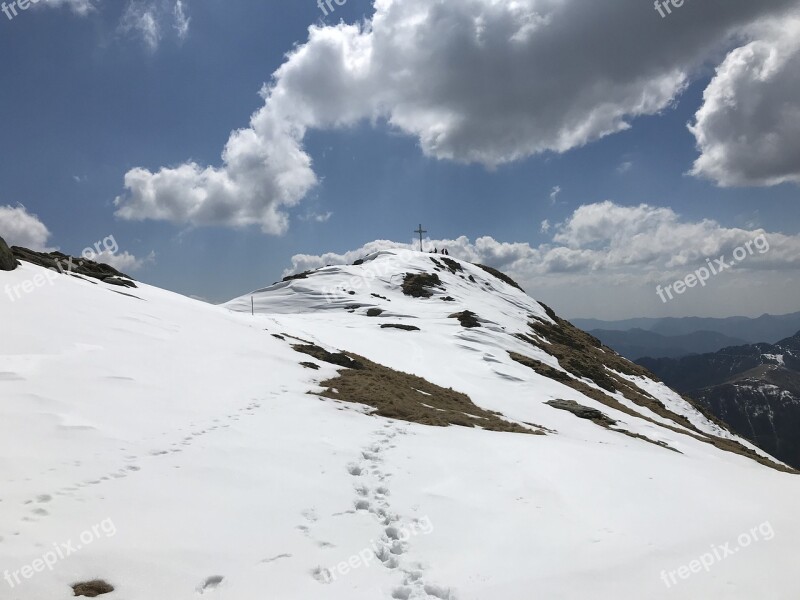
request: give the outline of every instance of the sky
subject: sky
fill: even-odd
[[[412,247],[419,223],[427,230],[426,249],[447,247],[453,256],[498,267],[563,316],[605,318],[782,314],[800,310],[800,210],[800,1],[688,0],[678,6],[638,0],[349,0],[318,5],[315,0],[40,0],[24,9],[6,0],[0,19],[0,56],[4,57],[0,93],[0,235],[12,244],[77,254],[113,237],[115,251],[106,260],[141,281],[212,302],[224,302],[300,270],[353,260],[382,247]]]

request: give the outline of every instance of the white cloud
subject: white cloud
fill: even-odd
[[[560,194],[562,190],[562,188],[558,185],[553,187],[551,191],[549,196],[551,204],[551,205],[555,205],[557,203],[557,199]]]
[[[44,0],[43,4],[47,6],[56,7],[66,6],[74,12],[80,15],[85,15],[95,9],[95,2],[92,0]]]
[[[798,0],[775,0],[767,7],[764,3],[709,0],[683,8],[690,12],[666,26],[657,14],[638,0],[601,3],[582,0],[461,0],[454,2],[423,0],[375,0],[373,18],[359,25],[311,26],[307,43],[295,47],[263,92],[264,105],[253,115],[247,128],[231,132],[219,167],[188,163],[154,170],[133,168],[125,177],[126,193],[116,199],[119,217],[136,220],[155,219],[195,225],[258,226],[266,233],[282,234],[288,228],[287,208],[296,205],[318,182],[303,142],[307,130],[345,127],[366,119],[383,123],[418,140],[423,153],[434,158],[494,166],[550,151],[564,152],[630,127],[631,119],[668,109],[686,86],[692,70],[753,21]]]
[[[6,241],[9,246],[19,246],[39,251],[46,250],[47,241],[51,234],[47,228],[36,215],[30,214],[24,206],[20,205],[16,207],[6,206],[0,206],[0,236]]]
[[[174,20],[174,24],[173,26],[180,40],[183,41],[188,37],[190,22],[191,20],[186,13],[186,9],[182,0],[176,0],[173,10]]]
[[[800,16],[761,26],[758,39],[732,51],[718,68],[714,78],[704,93],[704,102],[690,128],[696,139],[701,155],[694,164],[692,174],[712,179],[721,186],[766,186],[789,182],[800,184]]]
[[[333,216],[333,212],[329,211],[324,213],[320,213],[309,211],[300,217],[301,220],[308,221],[313,221],[319,223],[325,223]]]
[[[164,36],[165,22],[172,21],[172,27],[181,43],[188,37],[190,22],[190,18],[187,13],[186,4],[183,0],[143,0],[130,0],[127,5],[120,21],[119,30],[124,34],[138,36],[151,52],[157,50]]]
[[[454,239],[428,239],[425,247],[448,248],[454,256],[508,270],[524,279],[532,280],[541,276],[569,273],[624,274],[641,278],[651,275],[664,276],[670,273],[678,273],[705,263],[706,258],[730,257],[734,250],[762,234],[770,241],[769,253],[756,253],[745,266],[749,269],[772,270],[797,269],[800,265],[800,237],[766,232],[762,229],[750,230],[725,227],[713,220],[685,221],[671,209],[642,205],[631,207],[621,206],[608,201],[579,207],[566,221],[553,227],[545,220],[542,225],[554,231],[552,242],[536,246],[525,243],[500,242],[489,236],[477,238],[474,242],[465,236]],[[342,254],[330,253],[320,256],[302,254],[292,257],[292,267],[285,274],[333,264],[351,263],[369,253],[386,248],[418,249],[418,242],[402,243],[378,240]]]
[[[161,39],[161,26],[156,14],[157,4],[148,2],[132,0],[127,6],[120,22],[120,31],[127,34],[134,34],[140,36],[143,42],[150,51],[154,51],[157,49]]]
[[[0,236],[6,241],[9,246],[18,246],[37,251],[51,252],[55,249],[47,246],[51,233],[38,216],[29,213],[25,207],[21,205],[16,207],[6,206],[0,206]],[[147,257],[140,259],[126,251],[119,252],[115,241],[115,252],[105,248],[101,253],[97,254],[88,249],[92,254],[92,260],[107,264],[123,272],[133,272],[155,262],[156,255],[152,251]]]
[[[455,239],[427,239],[426,248],[447,248],[454,257],[499,268],[517,280],[532,296],[551,304],[563,315],[620,318],[642,315],[662,316],[671,309],[677,317],[689,313],[714,316],[729,316],[740,313],[760,314],[768,310],[776,313],[796,311],[796,298],[800,291],[800,280],[796,276],[800,263],[800,235],[790,236],[761,229],[749,230],[725,227],[712,220],[686,221],[670,209],[645,205],[625,207],[609,202],[581,206],[564,222],[552,227],[553,237],[550,243],[534,246],[527,243],[508,243],[486,236],[471,240],[464,235]],[[706,259],[724,256],[729,263],[735,249],[746,246],[749,241],[754,249],[752,255],[723,276],[717,277],[702,291],[665,306],[656,294],[656,285],[670,284],[706,264]],[[396,248],[418,249],[418,242],[401,243],[377,240],[351,251],[318,255],[297,254],[285,275],[333,264],[349,264],[376,250]],[[769,250],[763,253],[751,243],[763,234],[768,242]],[[765,296],[763,289],[776,290]]]
[[[623,161],[617,168],[617,172],[620,174],[624,174],[628,172],[632,169],[633,165],[633,161]]]
[[[106,264],[122,272],[127,273],[138,271],[149,264],[155,263],[156,254],[152,251],[145,259],[140,259],[131,254],[126,251],[113,253],[108,250],[104,251],[92,257],[93,261]]]
[[[546,219],[541,222],[540,228],[540,232],[543,233],[548,234],[551,229],[551,223]]]

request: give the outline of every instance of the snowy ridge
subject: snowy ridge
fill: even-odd
[[[459,387],[455,382],[482,371],[495,379],[491,389],[469,394],[479,406],[498,411],[519,422],[533,422],[556,430],[557,413],[543,402],[558,399],[576,400],[587,406],[602,410],[631,432],[647,436],[653,429],[651,423],[643,423],[607,407],[569,387],[532,372],[508,357],[511,352],[526,355],[560,371],[564,370],[556,357],[513,336],[529,333],[528,322],[533,319],[554,323],[544,307],[522,291],[506,283],[479,267],[453,258],[446,259],[458,269],[447,268],[443,256],[404,250],[390,250],[368,255],[360,265],[329,266],[297,279],[291,279],[234,300],[226,305],[230,309],[249,313],[254,305],[256,313],[267,315],[302,315],[302,333],[329,346],[358,353],[447,387]],[[616,373],[660,401],[671,411],[688,419],[700,432],[735,440],[763,456],[768,455],[709,420],[683,398],[662,384],[647,378]],[[428,300],[409,297],[401,289],[406,273],[434,273],[443,283]],[[620,403],[652,420],[686,430],[685,426],[638,406],[618,393],[610,393]],[[379,330],[375,320],[383,323],[396,322],[416,325],[422,330],[411,337]],[[466,309],[477,313],[481,328],[464,329],[449,315]],[[515,408],[508,413],[505,398],[526,396],[539,402],[528,402],[524,411]],[[394,344],[399,337],[401,346],[411,346],[411,360],[397,362],[398,350]],[[443,372],[437,354],[458,365],[459,375]],[[325,326],[334,324],[344,330],[358,328],[358,340]],[[290,328],[298,327],[297,319],[275,317],[275,323]],[[370,309],[383,310],[377,319],[366,316]],[[602,391],[595,382],[588,380],[587,384]],[[675,436],[677,445],[683,444],[681,436]]]
[[[617,410],[509,358],[514,351],[565,373],[556,357],[513,334],[535,335],[527,325],[530,318],[555,326],[545,307],[476,266],[458,262],[463,271],[436,270],[443,287],[428,298],[409,298],[401,290],[405,273],[431,273],[435,265],[426,254],[378,253],[361,265],[329,268],[253,293],[256,316],[250,316],[250,294],[219,308],[142,284],[123,295],[105,285],[65,276],[15,302],[0,294],[0,571],[2,600],[67,600],[75,583],[101,577],[117,589],[103,598],[193,600],[307,599],[516,600],[571,598],[757,598],[768,580],[771,598],[794,599],[800,592],[795,573],[799,479],[682,433],[687,428]],[[323,381],[336,377],[339,368],[292,350],[295,337],[352,353],[466,394],[480,407],[501,412],[505,419],[547,428],[547,435],[524,435],[453,426],[435,427],[374,416],[368,406],[317,397]],[[766,522],[775,534],[668,586],[663,578],[708,551]],[[610,416],[625,430],[667,445],[681,453],[621,433],[545,404],[552,399],[573,400]],[[709,434],[717,427],[654,381],[635,383]],[[0,274],[0,284],[18,285],[43,271],[25,262],[16,271]],[[73,551],[43,570],[35,570],[43,556],[70,541]],[[451,314],[472,310],[482,325],[468,330]],[[381,324],[415,325],[419,331],[380,328]],[[367,317],[369,308],[384,310],[379,316]],[[301,366],[311,359],[319,370]]]

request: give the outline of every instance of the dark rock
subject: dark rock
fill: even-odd
[[[457,272],[462,272],[463,270],[461,264],[454,260],[444,256],[441,260],[442,260],[450,271],[454,274]]]
[[[137,287],[134,283],[130,281],[116,277],[107,277],[102,281],[108,284],[115,285],[123,287]]]
[[[524,290],[515,281],[505,274],[498,270],[488,266],[480,264],[475,265],[488,273],[517,289],[524,292]],[[472,277],[469,278],[472,280]]]
[[[1,236],[0,239],[0,271],[13,271],[19,265],[11,250]]]
[[[317,359],[334,365],[358,370],[365,368],[362,362],[353,359],[341,352],[337,353],[331,353],[314,344],[298,344],[291,347],[295,350],[311,356]]]
[[[309,270],[304,272],[292,275],[287,276],[282,279],[282,282],[284,282],[301,279],[306,279],[313,272]]]
[[[462,312],[449,315],[449,318],[457,318],[460,322],[463,327],[468,328],[474,328],[481,327],[480,323],[477,318],[477,315],[471,311],[466,310]]]
[[[74,257],[58,252],[43,253],[15,246],[10,249],[17,259],[62,273],[94,279],[114,285],[137,288],[131,277],[106,264],[97,262],[80,257]]]
[[[406,331],[419,331],[420,328],[412,325],[398,324],[381,324],[381,328],[391,328],[398,329]]]
[[[419,274],[407,273],[404,278],[402,289],[404,294],[416,298],[430,298],[434,293],[428,288],[439,287],[443,286],[438,274],[421,273]]]
[[[376,308],[371,308],[367,310],[367,316],[371,317],[375,317],[379,316],[384,312],[382,309]]]
[[[114,587],[103,580],[93,580],[93,581],[78,583],[72,586],[74,596],[95,597],[109,593],[114,591]]]
[[[605,427],[616,425],[615,421],[597,409],[589,408],[571,400],[553,400],[546,403],[554,408],[570,412],[580,418],[590,420]]]

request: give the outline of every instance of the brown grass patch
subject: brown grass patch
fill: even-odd
[[[325,389],[319,396],[344,402],[361,404],[375,408],[375,415],[433,426],[457,425],[471,428],[478,427],[493,431],[544,435],[543,431],[527,429],[521,425],[502,419],[499,414],[476,406],[466,394],[436,385],[420,377],[398,371],[376,363],[356,354],[330,353],[320,348],[295,345],[294,349],[341,366],[345,361],[360,367],[341,370],[338,376],[320,383]]]
[[[531,358],[517,353],[509,352],[510,357],[517,362],[526,366],[543,376],[559,381],[586,396],[631,417],[638,418],[678,434],[687,435],[699,441],[710,444],[720,449],[747,457],[761,464],[782,472],[796,473],[796,471],[760,455],[753,450],[735,441],[701,432],[690,423],[690,431],[656,421],[627,407],[616,399],[603,391],[599,390],[580,380]],[[632,437],[639,438],[678,452],[665,444],[654,441],[634,433],[619,429],[614,430]],[[626,398],[630,395],[635,395],[634,390],[629,388],[627,392],[620,390]],[[683,417],[679,417],[680,422],[689,422]],[[645,398],[643,392],[639,397],[640,401]],[[664,408],[663,410],[670,415],[675,415]],[[654,402],[658,401],[648,396]],[[620,378],[616,378],[620,381],[625,382]]]

